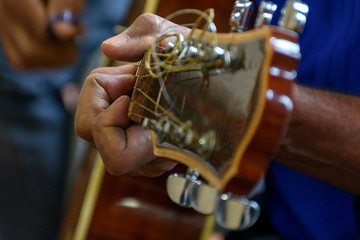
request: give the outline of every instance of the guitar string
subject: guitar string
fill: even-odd
[[[187,124],[182,121],[169,111],[160,105],[159,107],[163,114],[164,114],[180,126],[186,130],[191,132],[195,138],[199,139],[199,134],[197,133],[192,129],[187,126]],[[143,91],[140,89],[136,88],[133,90],[135,90],[141,94],[146,98],[152,103],[155,105],[157,104],[156,101]],[[157,113],[149,108],[141,104],[136,101],[133,101],[134,103],[152,114],[157,117],[159,116],[158,113]],[[145,118],[144,116],[141,118]]]
[[[181,82],[182,83],[183,83],[187,81],[191,81],[195,80],[200,79],[203,77],[201,76],[197,76],[193,77],[190,77],[178,79],[179,80],[173,79],[170,81],[174,84]],[[138,78],[143,79],[151,77],[149,74],[137,75],[135,74],[134,76]],[[185,71],[189,73],[194,72],[202,72],[201,69],[191,69],[189,70]],[[212,73],[208,75],[210,77],[215,76],[219,76],[219,73],[215,72]],[[137,65],[140,66],[142,65]]]
[[[145,106],[135,101],[132,101],[138,106],[152,114],[157,118],[159,118],[162,113],[166,115],[176,123],[184,128],[188,131],[192,131],[192,133],[198,140],[199,136],[200,135],[193,130],[189,128],[187,124],[182,121],[178,118],[175,117],[175,115],[171,114],[171,111],[166,109],[162,106],[158,104],[156,100],[155,100],[149,95],[145,93],[142,89],[138,88],[134,88],[134,90],[138,92],[144,96],[146,98],[154,105],[155,105],[159,106],[161,113],[154,111],[148,107]],[[199,79],[199,77],[193,77],[195,78],[190,78],[179,80],[180,81],[189,81],[197,79]],[[149,75],[136,75],[136,77],[143,78],[149,77]],[[181,109],[184,109],[186,99],[183,99],[182,105]],[[136,115],[141,117],[143,120],[145,117],[141,115]],[[176,80],[172,82],[176,83]],[[216,75],[216,73],[213,74]]]
[[[206,68],[216,66],[221,66],[222,62],[223,63],[221,59],[218,59],[211,62],[203,63],[202,62],[201,66],[206,69]],[[195,66],[189,67],[189,65],[186,69],[186,72],[193,71],[201,71],[201,67],[200,69],[198,65],[192,64]],[[137,67],[149,67],[144,64],[140,63],[135,63],[131,62],[129,63],[124,63],[121,65],[133,65]],[[173,68],[168,72],[175,73],[180,72],[184,72],[184,70],[179,68]],[[149,65],[152,69],[152,66],[156,66],[156,63],[152,63]],[[143,75],[146,76],[152,76],[149,74],[147,75]],[[141,77],[140,75],[136,75],[134,76]],[[219,73],[217,73],[213,75],[219,75]],[[157,77],[156,75],[155,78]],[[201,58],[200,56],[199,58]],[[218,63],[220,64],[217,64]],[[221,73],[222,75],[222,72]]]
[[[187,45],[183,46],[184,40],[184,36],[179,33],[169,33],[162,36],[155,40],[141,62],[137,63],[137,68],[141,67],[146,70],[146,74],[137,74],[136,78],[143,79],[150,78],[158,80],[160,87],[156,97],[153,98],[139,88],[134,88],[135,92],[139,92],[155,106],[154,109],[148,107],[134,100],[134,104],[157,117],[161,116],[163,114],[171,119],[172,121],[191,133],[196,139],[200,138],[198,133],[171,112],[171,108],[175,107],[175,103],[170,96],[167,90],[165,83],[170,73],[173,73],[187,71],[201,71],[197,65],[201,61],[201,57],[196,57],[184,58],[185,54],[190,43],[196,45],[202,41],[206,33],[209,29],[214,32],[216,32],[216,28],[213,22],[214,12],[211,8],[205,11],[193,10],[186,10],[181,10],[176,13],[169,16],[168,20],[176,16],[187,13],[191,13],[199,15],[199,16],[193,24],[185,24],[188,26],[192,26],[190,33],[187,37],[185,42]],[[170,52],[166,52],[166,48],[160,45],[161,42],[172,38],[174,45]],[[196,41],[194,38],[195,30],[199,27],[203,20],[206,20]],[[216,46],[217,44],[216,34],[213,34],[213,38],[210,42],[210,46]],[[180,112],[183,112],[185,107],[186,99],[183,97],[181,105]],[[164,99],[170,107],[167,109],[160,104],[162,98]],[[213,66],[214,62],[210,63],[202,63],[203,67]],[[144,114],[136,114],[143,119],[144,119]]]
[[[179,33],[168,33],[154,41],[151,48],[150,47],[150,52],[145,59],[145,65],[150,74],[154,77],[160,78],[164,74],[169,70],[183,71],[191,65],[200,60],[200,58],[194,59],[195,58],[190,58],[187,64],[181,61],[186,48],[182,49],[183,48],[182,44],[184,41],[184,36]],[[170,20],[175,17],[184,14],[191,14],[200,15],[194,23],[190,33],[187,37],[186,43],[189,44],[191,40],[196,39],[193,37],[196,29],[198,29],[202,21],[205,20],[205,24],[201,30],[201,33],[197,41],[201,41],[204,37],[210,25],[210,30],[214,33],[216,33],[216,28],[213,22],[214,14],[214,9],[209,9],[204,11],[200,11],[195,9],[185,9],[176,12],[168,16],[167,19]],[[160,44],[160,42],[166,39],[171,37],[175,37],[174,46],[170,53],[161,55],[162,57],[166,56],[166,60],[160,60],[158,51],[156,49]],[[211,42],[212,45],[217,45],[217,41],[216,34],[213,34],[213,38]],[[149,67],[151,62],[155,63],[155,67],[153,68]],[[180,59],[180,64],[176,66],[174,63],[179,61]],[[163,70],[159,72],[159,67],[163,68]],[[154,68],[155,68],[156,73],[154,73]],[[178,51],[180,54],[178,55]]]

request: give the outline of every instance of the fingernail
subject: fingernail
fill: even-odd
[[[120,34],[120,35],[115,36],[104,41],[103,44],[112,45],[110,46],[118,47],[125,44],[128,40],[128,38],[127,37]]]
[[[119,97],[115,102],[121,103],[122,104],[126,102],[129,102],[129,97],[125,95],[123,95]]]

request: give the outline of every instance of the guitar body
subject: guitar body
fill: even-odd
[[[128,175],[118,176],[113,176],[107,173],[104,176],[103,182],[86,239],[93,240],[99,239],[106,240],[124,239],[129,240],[142,240],[155,239],[159,240],[178,239],[200,239],[202,229],[205,217],[191,209],[185,209],[174,204],[168,197],[166,191],[166,175],[156,178],[134,177]]]
[[[93,147],[89,147],[88,153],[83,166],[77,177],[76,183],[59,239],[64,240],[80,240],[84,239],[93,240],[149,240],[186,239],[193,240],[200,239],[204,229],[205,216],[198,213],[191,209],[185,209],[173,203],[166,194],[166,178],[169,173],[157,178],[136,177],[128,175],[117,176],[113,176],[106,172],[101,159],[97,151]],[[176,167],[176,171],[183,171],[184,167],[180,165]],[[186,229],[186,231],[181,231],[178,229]]]

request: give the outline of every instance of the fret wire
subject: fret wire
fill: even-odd
[[[172,83],[183,82],[197,79],[198,78],[202,78],[200,77],[194,77],[192,78],[180,79],[176,81],[174,80],[172,80]],[[149,77],[152,75],[146,74],[142,75],[134,75],[135,77],[144,78]],[[187,72],[191,72],[202,71],[199,69],[189,69],[191,70],[187,70]],[[209,75],[210,77],[213,76],[217,76],[220,74],[216,73],[214,73]]]
[[[134,112],[130,112],[130,114],[135,116],[138,117],[142,118],[142,119],[146,118],[142,115]]]
[[[147,78],[151,76],[149,75],[134,75],[135,77],[142,78]]]

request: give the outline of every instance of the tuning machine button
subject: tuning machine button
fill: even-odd
[[[298,33],[302,33],[305,26],[308,13],[309,9],[308,5],[299,0],[287,0],[287,1],[284,7],[281,11],[281,16],[279,22],[279,26],[282,27],[292,30]]]
[[[179,205],[183,207],[191,207],[198,212],[206,215],[213,214],[216,204],[218,192],[214,187],[199,180],[199,172],[195,169],[189,168],[187,171],[186,176],[177,173],[169,175],[167,182],[167,190],[169,198],[174,202]]]
[[[231,15],[229,23],[231,27],[231,32],[242,32],[246,30],[247,30],[248,26],[251,16],[253,8],[253,3],[248,0],[237,0],[234,5],[232,14]]]
[[[196,182],[194,182],[194,183],[190,189],[190,199],[191,205],[193,209],[202,214],[209,215],[214,213],[214,211],[216,204],[218,193],[218,191],[212,186],[208,184],[198,181]]]
[[[271,22],[274,14],[277,9],[277,5],[274,3],[270,1],[261,1],[255,23],[255,28],[258,28],[264,25],[270,25]]]
[[[183,207],[191,207],[190,194],[190,190],[193,184],[200,184],[200,183],[199,179],[198,181],[199,173],[196,169],[189,168],[187,171],[186,176],[179,174],[176,173],[169,175],[166,186],[168,195],[171,200],[177,204]]]
[[[237,196],[230,193],[224,193],[219,195],[218,194],[217,204],[215,210],[215,217],[217,224],[227,229],[234,230],[244,230],[252,226],[256,222],[260,215],[260,207],[257,202],[250,200],[245,197],[241,196]]]
[[[257,202],[250,200],[244,196],[240,196],[230,193],[219,193],[216,188],[199,180],[199,172],[195,169],[189,168],[185,176],[181,174],[170,174],[167,180],[167,191],[170,199],[177,204],[183,207],[191,207],[199,213],[207,215],[214,214],[215,218],[217,224],[226,229],[233,230],[243,230],[252,226],[257,220],[260,214],[260,207]]]

